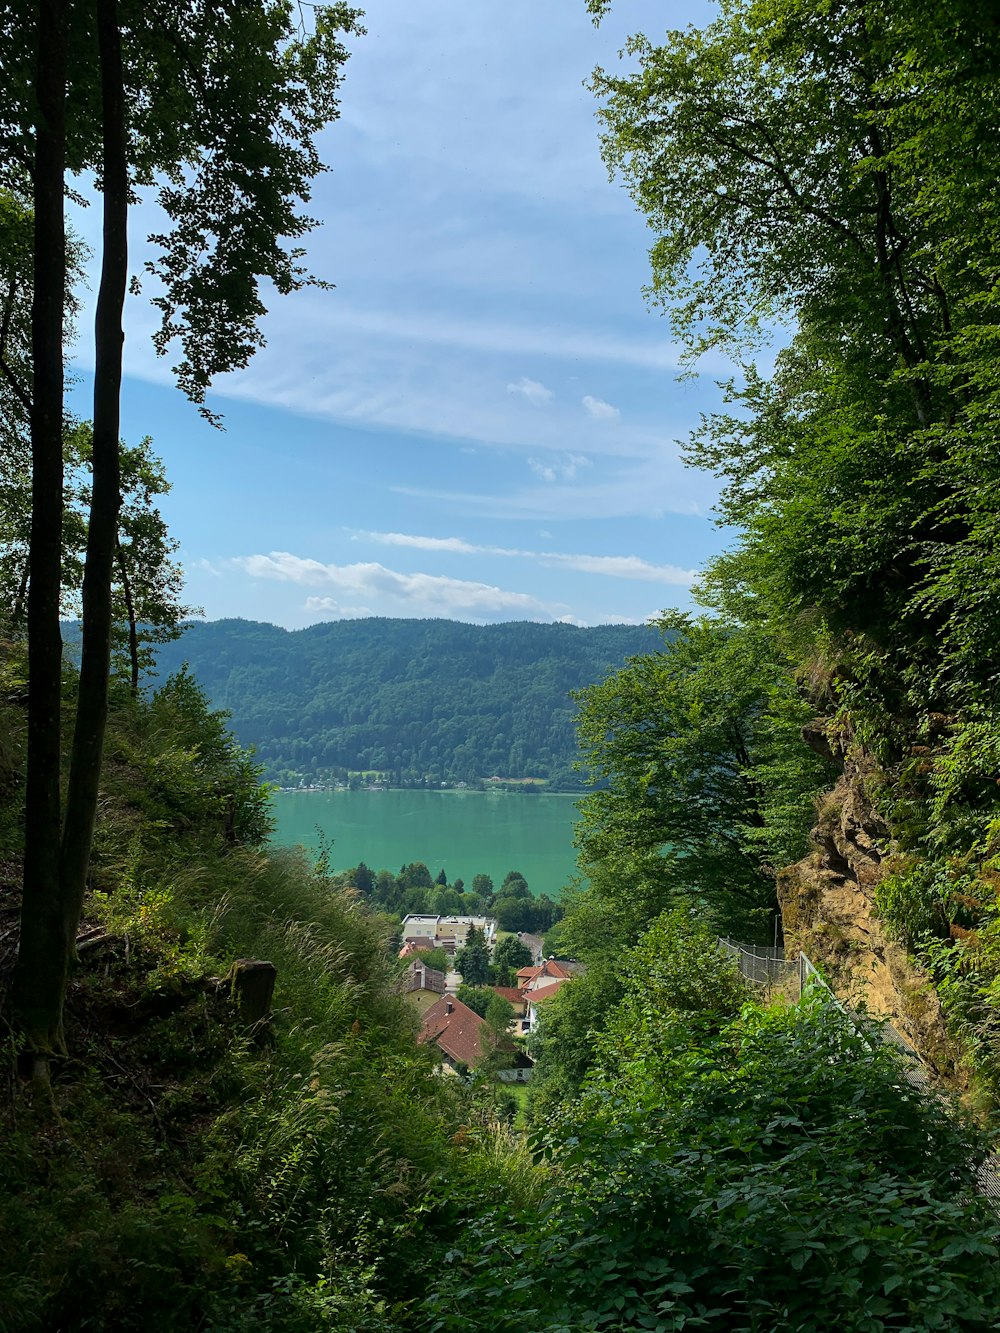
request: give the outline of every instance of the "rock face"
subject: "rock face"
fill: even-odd
[[[803,739],[818,752],[841,763],[844,772],[833,789],[817,801],[817,822],[810,835],[814,849],[802,860],[779,873],[777,887],[787,954],[800,950],[822,968],[836,995],[852,1008],[864,1007],[874,1016],[885,1019],[914,1047],[939,1080],[962,1091],[967,1085],[955,1043],[948,1036],[939,1000],[928,975],[909,958],[904,948],[887,937],[874,912],[874,889],[887,870],[894,852],[890,831],[876,809],[871,795],[880,777],[879,767],[847,731],[822,718],[803,730]]]

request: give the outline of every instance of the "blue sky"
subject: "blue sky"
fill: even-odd
[[[594,100],[583,84],[595,64],[613,65],[626,33],[705,21],[708,6],[619,0],[611,17],[595,31],[580,0],[372,0],[346,72],[340,118],[320,144],[331,170],[319,179],[309,211],[323,222],[308,240],[310,265],[337,288],[274,299],[264,324],[267,345],[247,371],[218,381],[210,402],[225,418],[225,432],[212,430],[171,384],[168,363],[156,360],[148,337],[155,318],[142,296],[127,303],[123,433],[130,439],[149,433],[174,485],[163,511],[180,543],[189,600],[213,618],[241,616],[297,627],[325,619],[363,615],[438,616],[467,620],[641,621],[665,607],[689,605],[690,580],[723,540],[711,521],[715,481],[683,467],[676,444],[719,399],[713,380],[728,368],[709,364],[695,380],[676,381],[677,352],[665,321],[643,302],[650,234],[620,184],[610,183],[600,158]],[[80,321],[76,409],[88,416],[88,309]],[[133,269],[141,270],[145,236],[157,223],[150,207],[132,210]],[[95,242],[100,218],[93,207],[75,219],[83,238]]]

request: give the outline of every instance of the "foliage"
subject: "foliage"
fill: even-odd
[[[427,967],[443,972],[448,972],[451,968],[451,960],[446,950],[442,948],[418,950],[415,956],[424,962]]]
[[[413,1012],[395,990],[396,966],[387,948],[388,924],[295,853],[266,854],[267,789],[189,675],[181,673],[147,700],[122,686],[113,690],[98,839],[84,924],[92,938],[70,983],[66,1019],[76,1059],[54,1073],[51,1098],[11,1082],[1,1109],[0,1169],[10,1194],[0,1229],[0,1326],[14,1330],[152,1325],[170,1331],[200,1326],[235,1333],[252,1317],[270,1329],[307,1333],[319,1326],[394,1331],[408,1325],[407,1308],[452,1221],[446,1180],[460,1193],[499,1165],[480,1165],[478,1139],[458,1151],[450,1143],[464,1111],[456,1087],[435,1076],[426,1052],[415,1044]],[[17,837],[23,725],[23,663],[16,652],[2,662],[0,784],[3,838]],[[274,1014],[264,1031],[248,1035],[220,979],[236,957],[270,958],[278,969]],[[484,1133],[484,1155],[497,1147]]]
[[[530,1325],[540,1330],[793,1328],[804,1330],[986,1329],[1000,1292],[990,1261],[997,1253],[1000,1227],[984,1201],[972,1201],[972,1181],[982,1146],[977,1137],[938,1101],[914,1092],[889,1048],[853,1031],[835,1008],[762,1009],[740,1004],[740,982],[729,961],[712,954],[707,934],[686,935],[682,917],[659,921],[630,956],[627,985],[580,1101],[551,1110],[538,1142],[554,1172],[548,1194],[514,1234],[505,1227],[501,1203],[475,1214],[426,1307],[437,1332],[488,1323],[502,1333]]]
[[[159,649],[160,671],[173,671],[186,661],[215,704],[232,711],[234,730],[244,745],[254,745],[270,778],[289,786],[306,779],[347,781],[348,772],[377,772],[396,785],[428,785],[493,777],[547,776],[552,786],[579,787],[572,767],[577,757],[571,692],[602,678],[633,653],[650,649],[658,640],[649,628],[619,625],[584,628],[523,622],[478,626],[445,621],[373,619],[324,623],[294,632],[242,620],[190,625],[180,642]]]
[[[530,948],[514,935],[508,935],[498,941],[493,951],[492,960],[495,968],[507,968],[515,973],[522,968],[532,966],[533,958]]]
[[[534,1125],[545,1125],[556,1107],[577,1095],[596,1057],[596,1050],[609,1013],[622,997],[622,980],[614,959],[599,957],[588,965],[586,972],[558,990],[542,1007],[537,1027],[529,1039],[529,1050],[535,1062],[530,1089],[529,1117]]]
[[[991,942],[995,928],[1000,710],[995,655],[1000,620],[996,424],[1000,404],[997,212],[986,205],[1000,168],[994,121],[1000,66],[995,17],[968,0],[886,5],[859,2],[810,7],[795,0],[725,0],[705,28],[632,39],[624,72],[596,71],[607,162],[621,176],[653,230],[651,300],[666,311],[693,364],[709,345],[749,360],[780,321],[786,332],[771,368],[752,358],[726,386],[730,407],[706,420],[686,450],[691,463],[714,470],[723,483],[718,517],[736,532],[734,546],[706,572],[700,595],[805,683],[816,708],[835,716],[835,733],[881,768],[878,812],[890,829],[895,857],[877,895],[884,921],[934,972],[954,1028],[966,1038],[986,1081],[996,1084],[996,1001],[1000,963]],[[629,899],[662,904],[661,857],[647,855],[627,881]],[[617,905],[623,897],[614,876],[599,885]],[[772,728],[787,759],[792,729]],[[742,834],[744,852],[767,851]],[[590,0],[597,19],[610,6]]]
[[[462,983],[456,993],[456,997],[469,1008],[481,1017],[485,1017],[487,1008],[491,1000],[496,997],[490,986]]]
[[[632,659],[624,669],[581,694],[581,739],[586,762],[608,784],[584,799],[578,838],[581,870],[592,882],[585,894],[602,913],[605,939],[619,945],[632,942],[643,925],[667,905],[685,900],[723,931],[749,939],[768,937],[775,911],[773,870],[802,854],[813,811],[811,798],[822,788],[830,770],[801,745],[800,730],[812,710],[797,697],[787,666],[763,637],[720,621],[675,615],[660,619],[667,643],[660,652]]]
[[[464,984],[471,986],[484,986],[489,980],[490,972],[489,953],[483,932],[473,926],[469,931],[464,946],[456,952],[453,963],[454,969],[461,974]]]
[[[514,1009],[510,1002],[494,991],[490,996],[483,1016],[484,1022],[480,1032],[480,1039],[485,1055],[476,1068],[477,1075],[491,1076],[502,1070],[510,1068],[514,1062],[515,1051],[510,1035],[510,1029],[514,1019]]]
[[[458,888],[460,881],[449,887],[432,882],[428,868],[422,863],[408,863],[395,874],[385,868],[375,875],[363,864],[352,871],[343,872],[339,879],[354,886],[372,907],[397,916],[416,914],[475,916],[489,914],[496,918],[501,930],[531,931],[547,929],[562,915],[562,906],[544,894],[533,898],[523,876],[512,871],[519,894],[513,897],[505,893],[493,894],[491,877],[483,874],[474,876],[474,882],[486,883],[490,886],[486,895]],[[491,979],[502,985],[500,978],[509,976],[502,954],[499,966],[493,967]]]

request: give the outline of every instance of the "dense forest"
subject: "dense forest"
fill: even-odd
[[[320,624],[293,633],[267,624],[236,620],[189,624],[179,639],[158,649],[158,669],[169,674],[186,662],[214,705],[227,710],[240,743],[254,747],[268,777],[284,785],[346,777],[350,772],[378,772],[395,785],[535,777],[562,788],[580,787],[573,692],[600,680],[634,654],[648,652],[660,642],[657,632],[645,626],[607,625],[590,628],[523,622],[477,626],[450,621],[371,618]]]
[[[529,1043],[534,1078],[521,1103],[502,1087],[505,1035],[491,999],[483,1065],[440,1076],[403,993],[396,929],[409,901],[502,903],[510,926],[538,907],[525,884],[435,885],[419,863],[382,875],[268,850],[269,807],[259,768],[186,670],[140,689],[146,599],[157,638],[170,637],[182,612],[155,500],[166,482],[143,445],[130,454],[117,438],[127,221],[137,185],[155,183],[166,229],[158,238],[162,347],[179,340],[178,386],[199,404],[216,373],[245,364],[260,340],[261,282],[287,293],[308,280],[298,242],[311,223],[297,211],[320,164],[314,136],[334,118],[351,9],[319,6],[306,21],[286,3],[148,5],[116,0],[45,0],[0,11],[1,114],[0,349],[0,993],[5,1071],[0,1112],[0,1326],[11,1331],[109,1329],[545,1333],[989,1331],[1000,1312],[1000,1215],[980,1189],[1000,1101],[1000,800],[998,331],[1000,19],[975,0],[723,0],[706,27],[634,38],[622,73],[595,71],[605,154],[653,229],[651,293],[691,358],[718,347],[737,359],[726,411],[707,419],[688,456],[723,479],[719,517],[736,535],[701,579],[702,614],[664,613],[653,638],[578,684],[580,749],[595,778],[578,831],[582,875],[546,943],[581,966],[547,1001]],[[90,172],[103,210],[93,426],[64,414],[64,357],[80,268],[65,227],[65,197]],[[751,986],[717,941],[720,933],[807,949],[842,1001]],[[523,957],[507,945],[498,966],[477,937],[461,963],[470,1001]],[[515,661],[543,626],[499,626],[492,632]],[[78,662],[63,659],[60,618],[69,608],[83,619]],[[880,1020],[886,1012],[920,1057],[916,1082]],[[275,978],[274,1003],[253,1004],[247,974]],[[481,631],[450,627],[470,659]],[[373,643],[353,669],[380,670]],[[774,364],[758,351],[781,328]]]

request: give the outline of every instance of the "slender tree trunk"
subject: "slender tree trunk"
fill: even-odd
[[[138,695],[139,677],[139,649],[136,613],[127,566],[120,540],[116,540],[116,554],[123,595],[125,601],[128,624],[128,640],[130,663],[130,682],[133,695]]]
[[[128,185],[122,64],[117,0],[95,0],[101,72],[103,148],[103,257],[95,324],[95,372],[93,438],[93,480],[82,598],[83,607],[80,679],[60,867],[63,915],[68,937],[73,942],[80,917],[94,832],[108,705],[112,618],[112,587],[120,501],[119,415],[123,341],[122,318],[127,279],[127,231]]]
[[[34,229],[32,327],[32,398],[30,418],[32,454],[32,504],[28,606],[29,685],[24,877],[19,952],[13,980],[13,1007],[17,1022],[35,1052],[63,1052],[62,1009],[69,943],[60,902],[59,861],[60,815],[60,722],[62,646],[59,617],[63,487],[62,440],[63,412],[63,318],[66,267],[64,207],[65,135],[68,6],[65,0],[39,0],[36,75],[38,113],[33,178]]]

